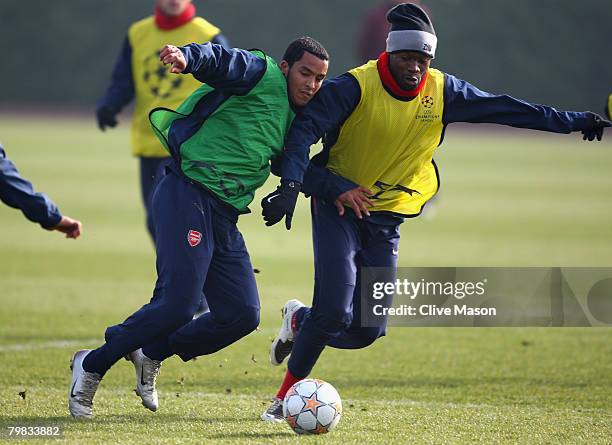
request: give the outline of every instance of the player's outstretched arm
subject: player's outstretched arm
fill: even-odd
[[[16,167],[6,156],[4,149],[0,145],[0,200],[9,206],[15,208],[20,209],[29,220],[39,223],[42,227],[48,230],[56,230],[66,234],[66,237],[75,239],[80,236],[82,229],[82,223],[67,216],[62,216],[56,205],[45,194],[35,192],[32,184],[21,176]]]
[[[266,60],[248,51],[236,48],[227,49],[220,45],[208,42],[204,44],[193,43],[180,47],[169,44],[164,46],[160,52],[160,59],[163,63],[171,65],[171,73],[193,74],[194,78],[217,89],[223,89],[234,94],[246,94],[258,83],[267,67]]]
[[[483,123],[490,123],[506,125],[514,127],[561,133],[582,132],[585,140],[601,139],[605,127],[611,123],[595,113],[589,112],[559,111],[552,107],[530,103],[507,95],[498,95],[485,92],[467,82],[445,73],[444,97],[445,101],[443,120],[444,124],[456,122]]]
[[[49,229],[57,225],[61,219],[61,214],[59,210],[52,200],[42,193],[35,192],[33,186],[29,181],[22,177],[14,164],[6,156],[4,149],[0,145],[0,200],[9,206],[21,210],[30,221],[38,223],[45,229]]]

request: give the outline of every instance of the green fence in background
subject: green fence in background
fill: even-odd
[[[612,62],[608,43],[612,21],[612,9],[608,0],[512,0],[425,0],[432,13],[440,42],[435,66],[465,79],[486,90],[507,93],[535,102],[545,103],[567,109],[590,109],[600,112],[612,87]],[[0,48],[4,65],[0,74],[0,105],[4,110],[12,105],[46,104],[56,106],[92,106],[107,84],[113,64],[130,23],[151,13],[154,0],[32,0],[19,2],[0,0]],[[357,63],[355,52],[357,32],[364,12],[376,2],[364,0],[312,0],[305,2],[288,0],[195,0],[199,12],[223,29],[233,45],[246,48],[259,47],[278,59],[290,40],[300,35],[309,34],[323,42],[332,54],[331,74],[339,74]]]

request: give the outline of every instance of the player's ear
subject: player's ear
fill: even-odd
[[[284,75],[287,76],[289,71],[290,67],[289,63],[285,60],[282,60],[279,66]]]

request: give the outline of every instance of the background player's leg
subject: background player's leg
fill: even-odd
[[[88,354],[84,361],[84,369],[102,375],[118,360],[125,355],[157,339],[163,338],[191,319],[197,308],[214,248],[209,203],[200,190],[183,180],[172,172],[165,176],[158,188],[154,201],[154,212],[156,216],[157,242],[157,266],[158,278],[153,299],[132,315],[122,323],[108,328],[105,336],[107,341],[104,345]],[[188,238],[189,231],[198,231],[201,235],[199,243],[191,245]]]
[[[213,226],[215,248],[204,287],[210,307],[209,312],[191,321],[177,330],[165,340],[143,347],[143,353],[154,360],[162,360],[177,353],[185,362],[197,356],[210,354],[222,349],[255,330],[259,323],[259,298],[251,262],[242,237],[235,223],[224,216],[214,213]]]
[[[155,226],[152,208],[153,193],[164,175],[165,166],[171,161],[172,158],[140,157],[140,176],[141,194],[146,216],[146,224],[149,234],[155,244]]]

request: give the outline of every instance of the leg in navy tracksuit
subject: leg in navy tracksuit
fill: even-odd
[[[242,237],[236,226],[236,221],[219,211],[219,205],[210,194],[171,171],[161,181],[154,195],[153,208],[156,230],[157,267],[158,277],[152,300],[120,324],[108,328],[105,335],[106,341],[104,345],[88,354],[83,363],[85,370],[103,375],[121,357],[141,347],[159,360],[176,353],[186,360],[198,355],[214,353],[255,330],[259,322],[259,299],[250,259]],[[200,302],[202,288],[206,291],[211,311],[203,316],[192,320]]]
[[[383,280],[394,281],[397,262],[400,218],[385,216],[374,216],[358,221],[353,212],[348,211],[341,218],[333,204],[313,198],[311,206],[315,269],[315,286],[312,307],[299,310],[296,317],[297,334],[288,365],[289,370],[294,377],[304,378],[309,374],[325,346],[330,346],[343,349],[356,349],[366,347],[385,334],[385,323],[378,327],[361,327],[361,316],[360,268],[365,267],[387,267]]]
[[[155,225],[153,213],[153,196],[157,186],[165,174],[166,167],[171,164],[173,158],[167,157],[140,157],[140,176],[141,194],[146,216],[146,223],[148,231],[154,244],[156,240],[155,229]],[[201,301],[197,311],[202,313],[208,309],[207,301],[202,293]]]

